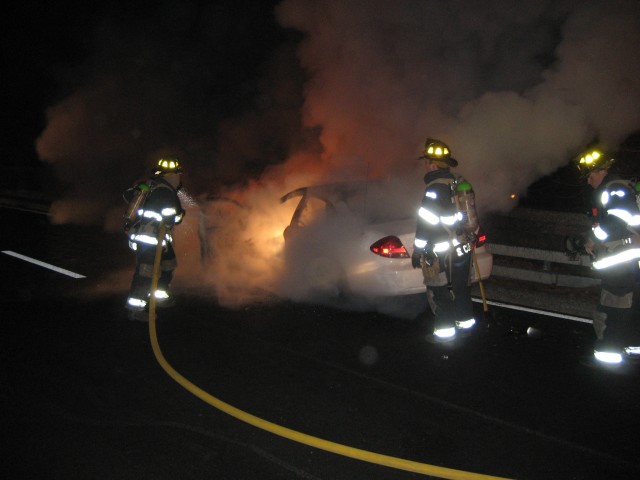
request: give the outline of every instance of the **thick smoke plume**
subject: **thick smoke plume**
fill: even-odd
[[[307,125],[322,126],[321,141],[329,157],[340,157],[340,165],[330,165],[338,172],[354,167],[343,162],[345,156],[359,154],[374,165],[373,174],[387,175],[397,169],[414,167],[411,163],[426,136],[447,140],[460,163],[460,170],[475,184],[480,206],[502,209],[511,208],[509,193],[522,193],[531,182],[565,164],[569,156],[595,137],[613,148],[640,125],[640,56],[635,48],[640,40],[640,6],[636,1],[449,2],[425,1],[390,2],[381,0],[344,2],[288,0],[278,10],[280,22],[308,34],[298,52],[303,66],[313,75],[305,90],[304,119]]]
[[[185,182],[201,205],[191,210],[181,249],[187,250],[182,261],[196,266],[177,270],[182,281],[193,279],[212,286],[223,302],[242,303],[247,295],[279,286],[282,234],[293,208],[279,203],[281,194],[309,183],[396,177],[407,183],[390,194],[388,200],[404,206],[419,202],[423,166],[416,159],[427,136],[447,141],[460,164],[458,171],[473,183],[481,211],[511,209],[511,193],[521,194],[534,181],[566,164],[569,158],[595,138],[614,150],[627,135],[640,129],[640,3],[632,0],[555,0],[534,2],[403,0],[284,0],[275,9],[278,24],[303,36],[294,48],[290,42],[261,64],[259,81],[248,81],[244,87],[215,80],[224,52],[211,30],[221,12],[209,7],[204,17],[183,11],[184,31],[156,32],[150,20],[138,36],[122,30],[119,45],[100,44],[98,61],[81,87],[49,110],[49,122],[37,144],[41,158],[54,164],[70,188],[54,207],[55,221],[99,221],[114,229],[121,209],[113,200],[146,163],[165,151],[180,154],[189,164]],[[161,11],[153,20],[166,20],[170,14]],[[244,52],[237,48],[231,51],[237,61]],[[193,45],[194,29],[202,40]]]

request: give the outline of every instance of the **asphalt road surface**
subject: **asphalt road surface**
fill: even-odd
[[[158,311],[157,341],[169,365],[204,392],[244,412],[286,428],[341,445],[457,471],[449,478],[476,478],[465,471],[492,477],[527,479],[640,479],[639,419],[640,415],[640,365],[600,370],[584,364],[594,336],[588,324],[495,308],[473,335],[446,346],[425,342],[429,316],[407,319],[282,301],[254,304],[235,309],[221,308],[214,299],[175,287],[180,291],[176,308]],[[333,480],[430,478],[421,474],[351,458],[285,438],[248,424],[208,404],[172,379],[155,358],[148,324],[128,321],[123,309],[124,293],[111,283],[114,269],[132,267],[132,259],[121,236],[105,234],[93,227],[51,226],[45,216],[1,209],[0,251],[18,253],[87,276],[76,278],[0,253],[2,304],[0,346],[0,407],[4,440],[2,473],[5,479],[314,479]],[[102,296],[87,295],[87,285],[104,285]]]

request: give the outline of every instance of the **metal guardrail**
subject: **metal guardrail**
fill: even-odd
[[[525,211],[516,210],[507,216],[494,218],[494,223],[489,230],[498,243],[488,243],[487,248],[495,255],[491,278],[484,284],[489,300],[495,302],[508,302],[518,305],[567,314],[588,319],[597,302],[597,289],[589,288],[597,285],[601,282],[592,276],[589,258],[585,256],[576,261],[569,260],[563,252],[553,250],[564,235],[588,228],[583,217],[576,215],[564,215],[553,212]],[[40,193],[16,190],[8,191],[0,189],[0,207],[48,215],[51,201]],[[515,245],[523,243],[547,246],[548,250]],[[528,282],[525,287],[518,281]],[[477,289],[477,284],[473,284],[472,289]],[[476,296],[480,293],[474,290]]]
[[[496,244],[488,244],[488,249],[496,256],[501,256],[516,259],[534,260],[540,262],[540,267],[521,267],[508,265],[507,259],[507,266],[494,261],[492,275],[502,277],[539,283],[553,286],[582,288],[600,285],[600,280],[590,275],[591,259],[587,256],[582,256],[573,262],[562,252]],[[554,264],[567,265],[574,267],[584,267],[572,270],[584,270],[584,274],[569,273],[563,272]]]
[[[48,214],[51,202],[51,200],[40,193],[20,190],[0,190],[0,207],[26,211],[43,214]]]

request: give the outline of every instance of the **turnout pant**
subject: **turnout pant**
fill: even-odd
[[[600,298],[597,310],[594,314],[594,328],[596,336],[595,350],[602,352],[620,353],[623,348],[637,342],[636,334],[638,319],[633,318],[633,300],[637,271],[637,263],[631,262],[604,270],[601,274],[601,289]]]
[[[435,315],[434,330],[446,329],[456,327],[456,322],[464,322],[474,318],[471,296],[471,288],[469,284],[469,276],[472,254],[466,253],[460,257],[453,257],[449,265],[449,258],[444,258],[441,266],[446,272],[448,284],[441,286],[427,286],[427,293]]]
[[[141,310],[146,308],[150,294],[154,263],[156,250],[156,246],[140,243],[138,243],[136,253],[136,266],[131,285],[126,307],[133,310]],[[158,281],[158,286],[157,290],[170,295],[169,287],[173,276],[173,272],[177,264],[175,254],[172,243],[168,242],[162,250],[160,267],[161,271]]]

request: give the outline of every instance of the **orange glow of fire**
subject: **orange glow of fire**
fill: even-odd
[[[250,180],[244,188],[229,189],[214,198],[204,199],[188,211],[185,222],[176,229],[178,251],[189,252],[178,258],[179,264],[176,274],[182,284],[204,286],[213,290],[221,303],[227,305],[237,305],[253,299],[261,293],[272,292],[283,272],[284,230],[289,224],[298,202],[295,198],[281,204],[280,197],[293,189],[318,182],[321,177],[318,159],[307,156],[292,157],[289,161],[266,172],[260,180]]]

